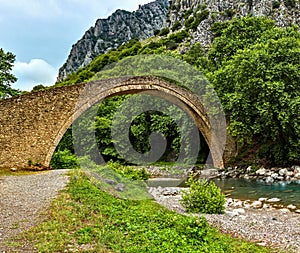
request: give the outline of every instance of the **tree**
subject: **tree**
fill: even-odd
[[[3,49],[1,47],[0,52],[0,99],[2,99],[16,95],[20,92],[19,91],[11,88],[11,83],[13,83],[17,81],[16,77],[10,73],[12,69],[14,61],[15,61],[15,55],[10,52],[5,53]]]
[[[248,16],[243,18],[234,18],[233,20],[214,24],[211,29],[215,34],[216,37],[210,50],[208,56],[211,61],[216,68],[220,67],[226,60],[230,60],[236,52],[254,44],[259,40],[264,32],[274,29],[275,25],[274,21],[265,17],[252,17]]]
[[[237,51],[231,58],[231,60],[223,61],[222,65],[212,76],[211,80],[216,88],[221,99],[230,121],[229,130],[231,134],[242,144],[247,144],[247,146],[257,145],[258,157],[264,158],[275,165],[300,163],[300,116],[299,112],[300,104],[300,34],[297,27],[292,27],[287,29],[277,28],[268,31],[260,36],[262,41],[242,50]]]

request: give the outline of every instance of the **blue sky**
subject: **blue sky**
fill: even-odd
[[[57,76],[59,67],[61,67],[66,60],[73,44],[74,44],[83,36],[84,32],[94,25],[98,18],[106,18],[116,10],[121,9],[132,11],[138,9],[139,4],[146,4],[154,0],[110,0],[108,1],[98,0],[0,0],[0,47],[15,54],[16,58],[15,65],[13,71],[14,75],[18,78],[18,82],[11,86],[23,90],[31,90],[34,86],[39,84],[50,85],[54,84]]]

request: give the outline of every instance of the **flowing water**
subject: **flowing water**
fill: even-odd
[[[263,181],[240,179],[235,179],[230,178],[226,179],[214,179],[215,184],[220,187],[223,193],[228,197],[244,200],[257,200],[260,198],[278,198],[282,200],[277,204],[288,205],[292,204],[300,208],[300,180],[296,182],[280,182],[271,184],[267,184]],[[152,187],[179,187],[177,186],[184,187],[185,185],[185,180],[183,179],[158,178],[148,181],[148,185]]]
[[[244,200],[248,199],[252,200],[256,200],[260,198],[278,198],[282,200],[278,204],[288,205],[292,204],[300,208],[300,180],[296,182],[280,182],[268,184],[262,181],[241,179],[217,179],[213,180],[222,190],[226,195],[230,197]]]

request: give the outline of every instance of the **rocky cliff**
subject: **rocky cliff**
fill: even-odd
[[[200,42],[204,48],[211,44],[213,36],[210,30],[211,25],[215,22],[228,20],[234,17],[241,17],[249,15],[258,16],[267,16],[275,21],[277,26],[285,27],[293,23],[300,25],[300,0],[171,0],[168,15],[167,24],[170,29],[174,31],[178,29],[187,29],[191,34],[192,39],[191,43]]]
[[[97,19],[95,26],[91,27],[77,43],[73,45],[71,51],[65,64],[59,69],[58,81],[62,80],[70,73],[75,71],[79,68],[85,66],[100,54],[104,53],[112,48],[116,48],[131,39],[137,37],[140,39],[144,39],[153,36],[155,30],[159,30],[164,26],[168,9],[169,0],[156,0],[156,1],[139,7],[139,9],[133,12],[130,12],[122,10],[118,10],[106,19]]]

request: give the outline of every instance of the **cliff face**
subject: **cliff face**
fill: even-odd
[[[266,16],[274,20],[277,26],[285,27],[293,23],[300,25],[300,0],[237,0],[171,0],[169,10],[167,22],[169,28],[181,27],[186,28],[186,26],[194,23],[193,29],[189,29],[192,39],[191,43],[200,42],[204,48],[209,46],[213,40],[213,36],[210,30],[211,25],[215,22],[230,20],[234,17],[241,17],[249,15],[256,16]]]
[[[79,68],[87,65],[96,57],[100,54],[104,53],[112,48],[116,48],[131,39],[137,37],[140,39],[145,39],[152,36],[155,30],[159,30],[164,26],[168,10],[169,0],[156,0],[156,1],[139,7],[138,11],[130,12],[122,10],[118,10],[106,19],[98,19],[94,27],[91,27],[77,43],[73,45],[71,51],[65,64],[59,69],[58,81],[60,81],[67,77],[68,74],[75,71]]]
[[[107,52],[109,49],[116,48],[131,39],[137,36],[140,40],[153,36],[155,30],[159,30],[165,26],[174,32],[183,29],[188,30],[191,36],[190,44],[200,42],[204,49],[210,46],[213,39],[213,35],[210,28],[213,23],[232,19],[234,17],[241,17],[249,15],[258,16],[266,16],[274,20],[278,26],[285,27],[293,23],[300,25],[300,0],[169,0],[156,0],[156,1],[139,7],[138,11],[132,12],[118,10],[106,19],[98,19],[95,26],[90,28],[78,42],[74,45],[65,64],[60,68],[59,72],[58,81],[62,81],[67,75],[88,64],[96,57],[100,54]]]

